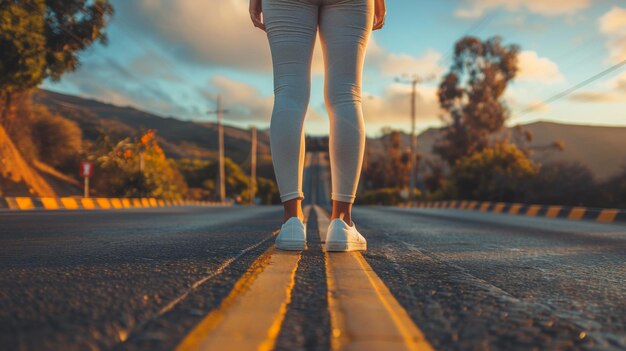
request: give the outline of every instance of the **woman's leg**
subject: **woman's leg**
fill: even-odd
[[[274,168],[282,201],[285,209],[285,220],[294,216],[303,219],[301,204],[303,198],[302,185],[302,175],[304,163],[305,147],[303,126],[310,95],[310,77],[311,63],[318,22],[318,7],[305,1],[285,0],[262,0],[263,17],[272,55],[275,99],[270,128],[270,145]]]
[[[374,13],[374,0],[327,0],[325,5],[321,6],[319,24],[326,69],[325,80],[325,100],[330,119],[329,147],[331,168],[333,209],[330,219],[343,218],[346,223],[351,224],[351,205],[354,201],[362,165],[365,143],[365,135],[361,99],[362,72],[366,48],[370,36]]]

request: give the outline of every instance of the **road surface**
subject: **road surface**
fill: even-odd
[[[344,256],[324,254],[318,230],[324,228],[324,211],[311,210],[308,219],[308,249],[295,257],[272,250],[273,236],[280,225],[281,210],[278,206],[258,207],[194,207],[95,211],[37,211],[0,213],[0,350],[151,350],[194,349],[188,345],[209,345],[211,331],[238,320],[237,309],[251,302],[246,312],[269,306],[274,300],[280,308],[267,331],[261,330],[271,349],[348,349],[363,336],[349,329],[357,309],[342,311],[336,307],[349,306],[360,293],[345,293]],[[626,350],[626,226],[442,209],[411,209],[384,207],[356,207],[353,220],[368,241],[368,249],[353,274],[366,273],[376,293],[369,304],[383,303],[403,334],[414,329],[426,338],[420,342],[435,350],[518,350],[545,349]],[[307,203],[328,205],[329,189],[327,156],[317,153],[308,157],[304,185]],[[267,313],[259,313],[251,325],[262,326]],[[336,329],[338,313],[349,333]],[[269,284],[288,288],[263,290],[262,282]],[[369,345],[387,341],[365,336]],[[274,293],[258,302],[257,295]]]

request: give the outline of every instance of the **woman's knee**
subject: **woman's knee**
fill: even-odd
[[[325,89],[325,100],[327,107],[333,109],[342,105],[354,106],[355,108],[360,107],[361,101],[361,90],[360,86],[354,83],[335,83],[329,82]]]

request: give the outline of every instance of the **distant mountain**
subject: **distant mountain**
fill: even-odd
[[[582,125],[573,125],[540,121],[521,126],[532,134],[532,141],[527,145],[532,151],[531,158],[540,163],[546,163],[556,161],[577,161],[589,167],[598,180],[604,180],[617,173],[626,165],[626,127],[609,127]],[[425,158],[437,157],[432,153],[433,146],[441,134],[441,128],[430,128],[418,135],[418,149]],[[375,152],[383,152],[382,139],[368,139],[368,146]],[[548,147],[556,141],[563,142],[565,150],[561,151]],[[508,128],[496,137],[502,137],[512,134],[513,128]],[[408,134],[403,134],[404,145],[409,145],[409,138]]]

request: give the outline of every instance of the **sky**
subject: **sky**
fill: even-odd
[[[415,74],[433,79],[418,85],[417,114],[418,131],[443,124],[436,96],[437,84],[450,67],[453,44],[465,34],[485,39],[499,35],[505,43],[521,46],[518,76],[508,86],[504,98],[511,112],[509,125],[522,124],[540,120],[574,124],[626,126],[626,65],[563,98],[544,105],[547,99],[581,82],[626,59],[626,0],[387,0],[386,26],[370,36],[363,75],[363,108],[367,134],[376,137],[384,126],[410,131],[410,85],[396,81],[398,77]],[[186,120],[215,121],[216,117],[206,111],[215,110],[216,95],[222,95],[225,123],[242,127],[254,126],[268,128],[273,104],[273,79],[270,54],[266,33],[252,26],[248,12],[248,0],[112,0],[116,12],[108,26],[108,45],[95,44],[81,54],[82,66],[78,71],[67,74],[58,82],[44,81],[43,88],[125,106],[131,106],[160,115]],[[323,98],[323,62],[318,38],[313,58],[311,99],[305,126],[306,133],[317,135],[327,134],[329,126]]]

